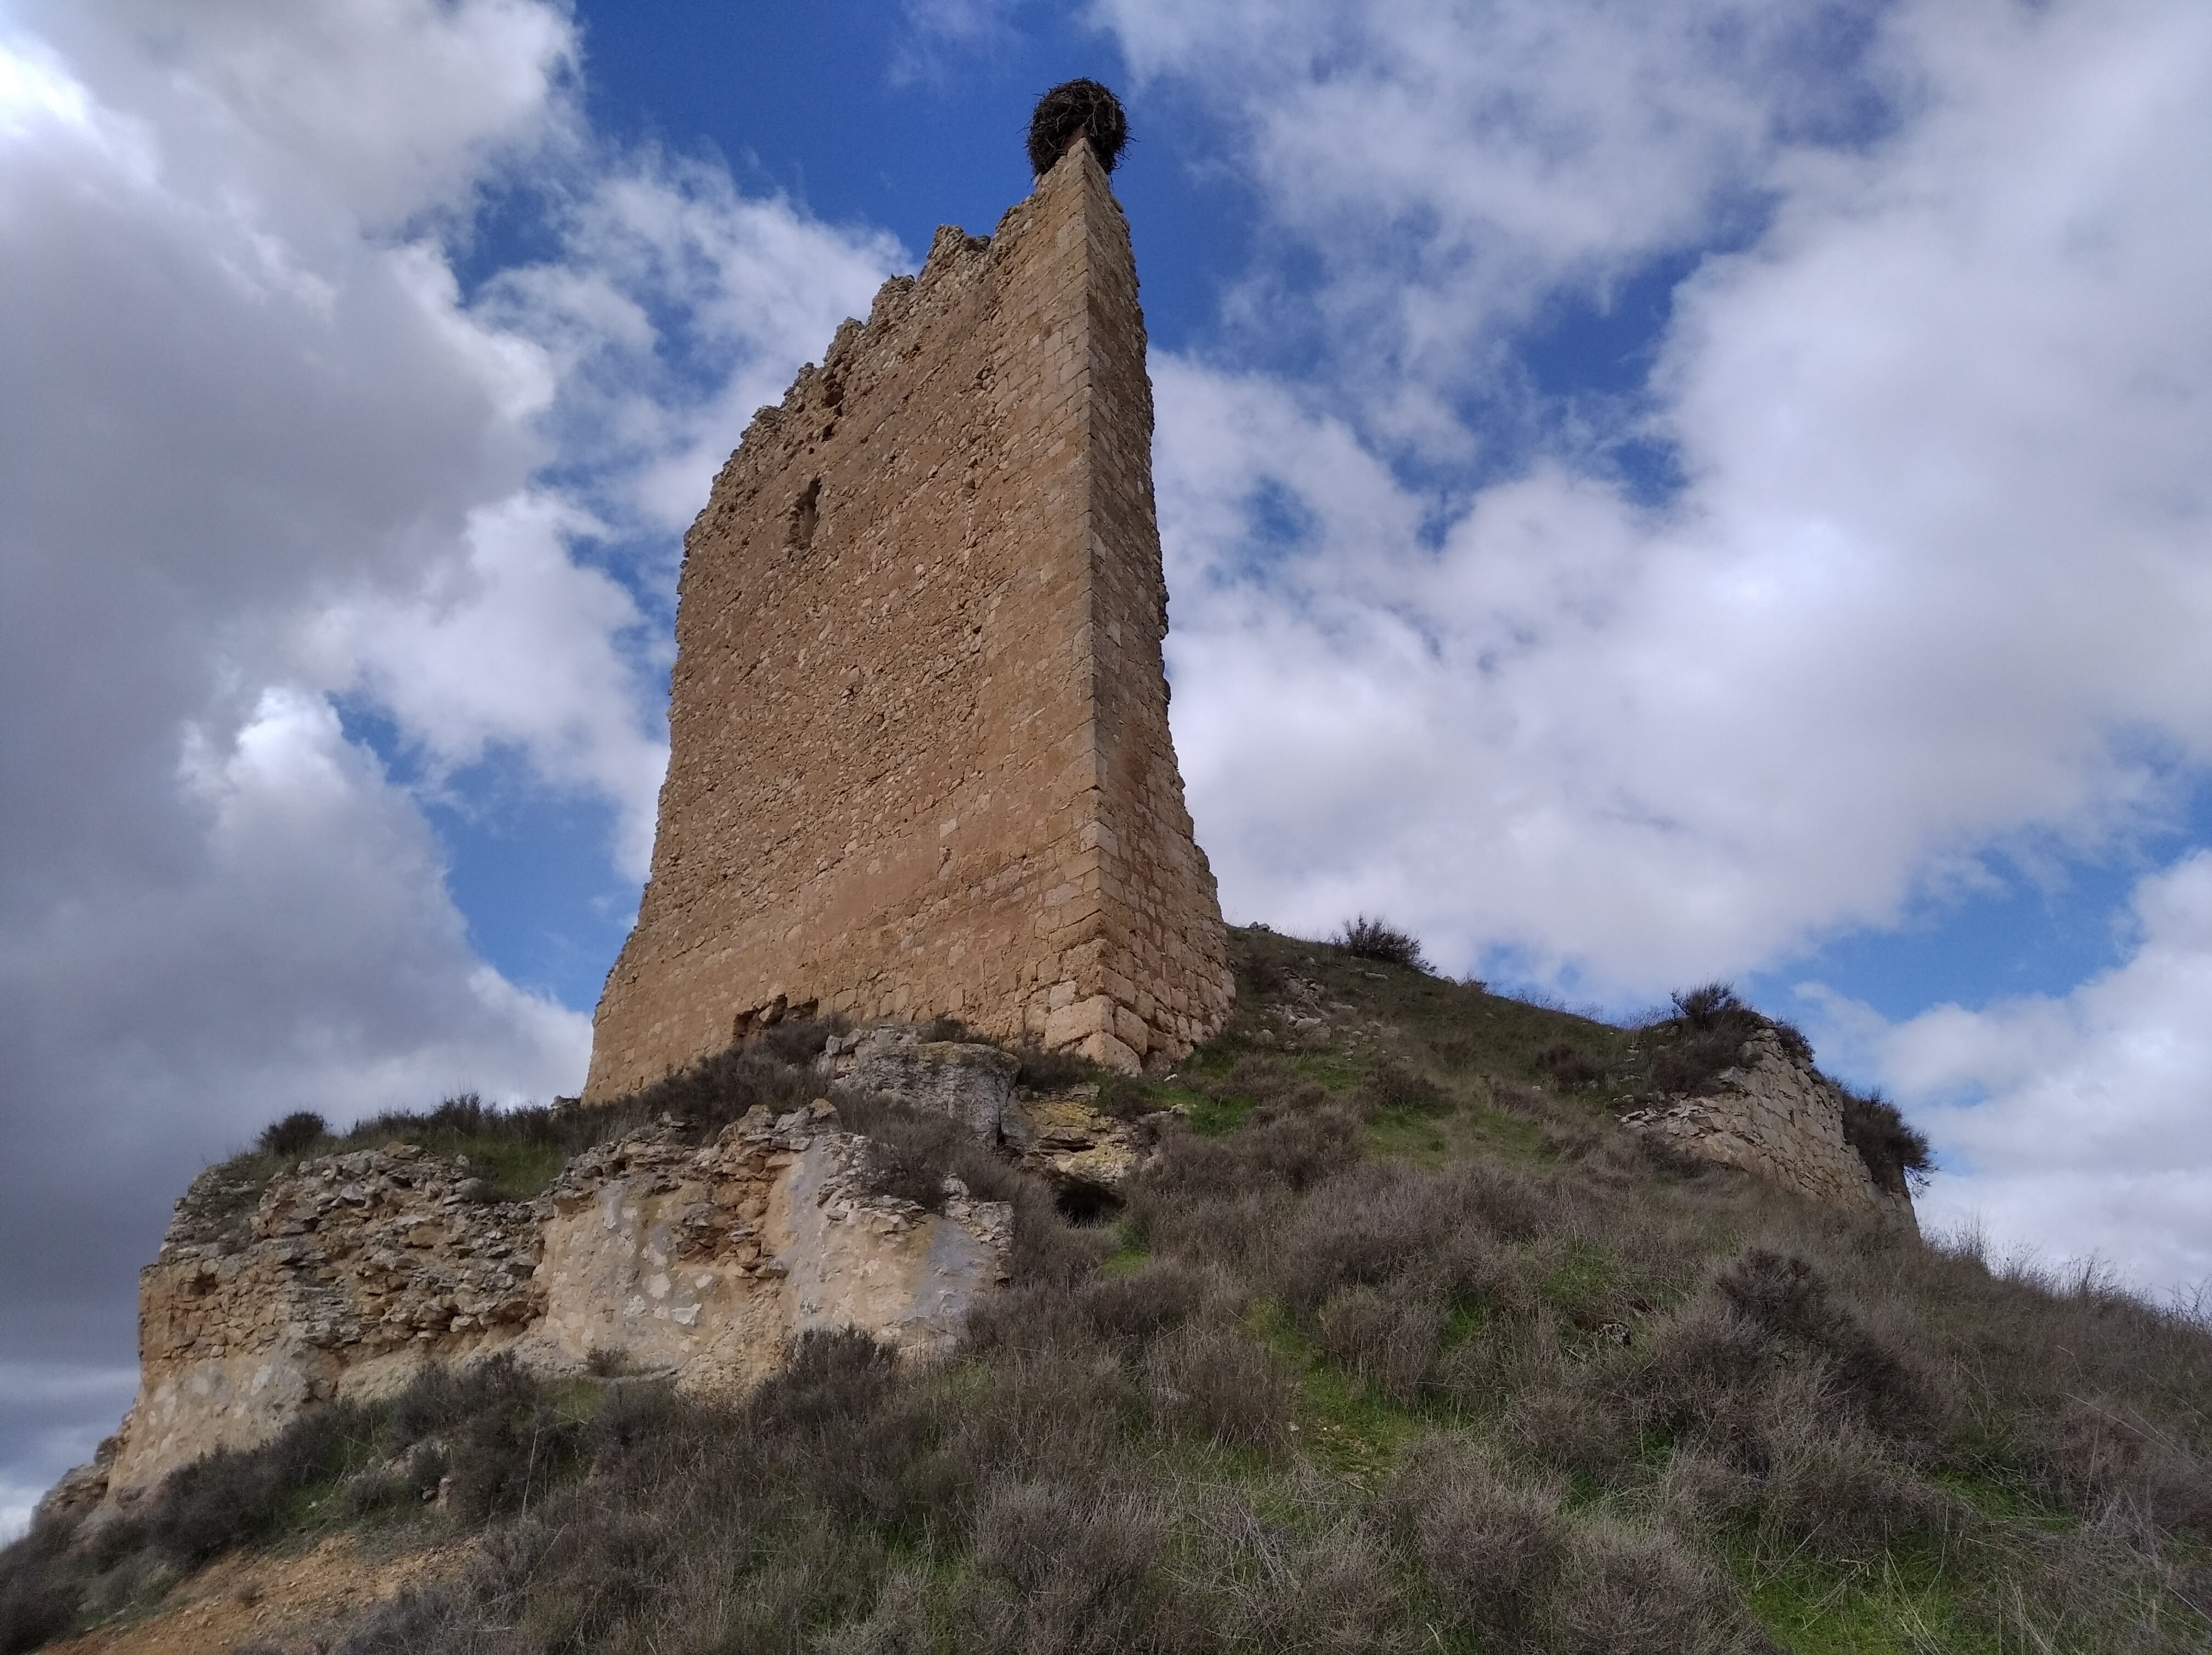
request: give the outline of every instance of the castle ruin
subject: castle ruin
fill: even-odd
[[[757,413],[685,540],[671,709],[671,758],[641,910],[598,1004],[586,1100],[615,1098],[731,1045],[762,1025],[809,1009],[866,1019],[956,1016],[981,1036],[1071,1050],[1124,1070],[1179,1057],[1220,1025],[1233,992],[1214,880],[1194,840],[1169,731],[1163,654],[1167,604],[1151,477],[1152,400],[1128,228],[1091,142],[1079,136],[987,240],[940,228],[920,276],[885,283],[865,325],[848,319],[777,405]]]

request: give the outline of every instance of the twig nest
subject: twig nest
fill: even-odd
[[[1034,173],[1041,176],[1056,164],[1079,131],[1087,137],[1093,152],[1103,168],[1110,173],[1127,138],[1127,117],[1118,100],[1108,88],[1093,79],[1078,78],[1058,84],[1044,94],[1035,106],[1027,139],[1028,155]]]

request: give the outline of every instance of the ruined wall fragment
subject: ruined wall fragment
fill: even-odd
[[[1692,1158],[1735,1168],[1826,1205],[1917,1228],[1909,1190],[1879,1183],[1844,1134],[1841,1096],[1834,1086],[1808,1064],[1792,1058],[1771,1029],[1764,1029],[1746,1039],[1735,1066],[1721,1073],[1705,1096],[1668,1098],[1624,1117],[1622,1124]]]
[[[793,1337],[813,1328],[858,1328],[917,1358],[947,1348],[975,1300],[1006,1280],[1012,1245],[1012,1209],[954,1193],[937,1213],[869,1190],[864,1141],[842,1129],[825,1103],[775,1119],[763,1108],[702,1147],[669,1129],[645,1129],[577,1156],[547,1194],[526,1203],[494,1202],[465,1165],[404,1144],[308,1160],[270,1180],[257,1205],[240,1212],[221,1166],[203,1176],[179,1204],[161,1253],[141,1276],[141,1385],[109,1463],[94,1469],[107,1496],[128,1496],[217,1447],[247,1448],[268,1439],[310,1403],[396,1390],[432,1360],[464,1364],[507,1352],[537,1372],[574,1372],[605,1350],[631,1372],[663,1373],[695,1393],[740,1392],[775,1370]]]

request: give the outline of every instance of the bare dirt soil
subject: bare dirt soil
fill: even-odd
[[[355,1614],[398,1592],[403,1586],[450,1573],[459,1566],[468,1548],[451,1546],[391,1556],[363,1548],[353,1535],[328,1537],[305,1554],[284,1556],[235,1553],[223,1557],[177,1586],[157,1614],[129,1624],[100,1629],[52,1648],[47,1655],[222,1655],[260,1643],[283,1648],[296,1639],[303,1652],[314,1647],[308,1635],[319,1624]]]

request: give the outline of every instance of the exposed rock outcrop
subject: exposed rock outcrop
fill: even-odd
[[[1621,1124],[1693,1158],[1731,1166],[1826,1204],[1917,1226],[1909,1192],[1880,1184],[1844,1134],[1843,1099],[1838,1088],[1807,1063],[1792,1056],[1773,1029],[1753,1032],[1739,1050],[1736,1064],[1715,1077],[1708,1092],[1695,1097],[1672,1096],[1623,1117]]]
[[[1148,1136],[1139,1128],[1097,1109],[1099,1087],[1087,1083],[1047,1092],[1018,1091],[1019,1060],[1000,1048],[981,1043],[927,1040],[910,1025],[882,1025],[832,1038],[820,1062],[821,1072],[838,1087],[890,1093],[906,1106],[945,1115],[962,1123],[983,1141],[996,1143],[1056,1190],[1109,1196],[1145,1162]]]
[[[546,1304],[520,1353],[561,1365],[585,1362],[594,1350],[619,1351],[632,1367],[665,1372],[696,1390],[744,1389],[771,1372],[793,1336],[817,1328],[860,1328],[916,1356],[935,1354],[951,1342],[976,1297],[1005,1280],[1012,1241],[1012,1208],[951,1189],[940,1214],[867,1190],[865,1139],[835,1128],[833,1109],[823,1101],[777,1122],[758,1109],[702,1150],[668,1130],[640,1132],[576,1158],[552,1189],[537,1278]]]
[[[197,1179],[179,1204],[159,1255],[140,1278],[140,1391],[125,1425],[111,1482],[119,1490],[144,1485],[217,1446],[246,1446],[265,1439],[307,1403],[400,1382],[428,1356],[454,1358],[511,1342],[537,1316],[543,1302],[532,1279],[544,1204],[495,1202],[467,1165],[400,1144],[307,1161],[270,1181],[249,1215],[238,1211],[239,1191],[219,1166]]]
[[[1097,1088],[1086,1086],[1054,1094],[1012,1099],[1000,1123],[1001,1139],[1022,1162],[1060,1191],[1087,1189],[1109,1194],[1117,1190],[1144,1163],[1149,1151],[1138,1128],[1092,1108]]]
[[[141,1275],[141,1386],[106,1475],[96,1465],[72,1495],[124,1496],[212,1449],[261,1442],[310,1402],[394,1389],[430,1359],[466,1363],[505,1350],[539,1370],[575,1369],[605,1350],[634,1371],[662,1372],[694,1390],[742,1390],[772,1371],[793,1336],[814,1327],[857,1327],[919,1355],[951,1341],[969,1306],[1006,1278],[1012,1244],[1012,1208],[949,1188],[940,1212],[868,1190],[866,1141],[842,1129],[828,1101],[776,1118],[760,1108],[702,1147],[671,1127],[642,1129],[576,1157],[547,1194],[528,1202],[496,1202],[468,1165],[404,1144],[307,1161],[272,1179],[248,1214],[223,1168],[202,1175],[180,1203],[159,1257]]]
[[[888,1023],[831,1038],[820,1062],[827,1074],[840,1084],[862,1091],[890,1093],[908,1108],[947,1115],[987,1141],[997,1136],[1020,1068],[1019,1060],[999,1047],[982,1043],[929,1040],[911,1026]]]

